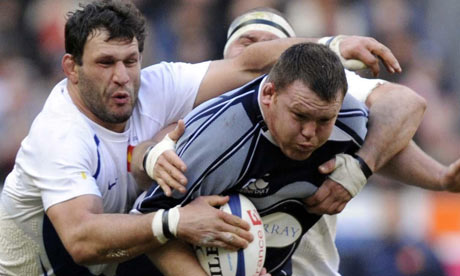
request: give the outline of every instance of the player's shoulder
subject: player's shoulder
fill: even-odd
[[[69,143],[77,145],[78,141],[87,139],[89,137],[91,138],[93,134],[92,130],[88,123],[85,119],[82,114],[72,102],[65,90],[65,80],[56,85],[50,94],[43,108],[32,123],[28,137],[28,141],[38,146],[46,147],[47,145],[51,145],[55,147]]]
[[[162,62],[146,67],[141,70],[141,83],[150,83],[156,81],[166,81],[171,78],[177,78],[176,81],[183,81],[187,79],[185,78],[184,80],[178,77],[185,77],[188,75],[193,76],[195,72],[206,71],[209,66],[210,61],[204,61],[206,62],[196,63],[196,64],[181,62]]]

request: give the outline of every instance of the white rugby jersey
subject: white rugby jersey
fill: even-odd
[[[187,193],[183,195],[177,192],[173,193],[173,198],[166,197],[156,183],[136,207],[139,212],[149,212],[162,208],[170,208],[177,204],[185,204],[202,195],[241,193],[250,198],[263,218],[267,244],[267,254],[265,266],[272,275],[292,275],[292,268],[290,259],[302,236],[306,232],[317,222],[320,216],[308,213],[302,201],[306,197],[313,194],[327,177],[318,172],[319,165],[331,159],[338,153],[355,153],[362,144],[367,130],[366,126],[368,114],[365,106],[350,95],[346,96],[330,138],[306,160],[298,161],[287,158],[272,140],[264,121],[259,107],[258,96],[263,78],[261,77],[244,86],[205,103],[196,108],[185,118],[187,129],[177,143],[176,151],[187,165]]]
[[[13,240],[6,236],[5,231],[0,231],[0,241],[8,243],[0,251],[0,269],[12,269],[11,274],[16,273],[22,275],[75,275],[72,273],[86,273],[110,275],[114,273],[114,266],[100,265],[85,267],[76,265],[65,250],[49,220],[44,212],[51,206],[84,194],[93,194],[102,198],[105,213],[127,213],[140,191],[127,169],[128,145],[134,146],[141,142],[152,138],[159,130],[185,116],[192,108],[201,82],[209,66],[209,61],[200,64],[170,63],[162,63],[145,68],[141,72],[141,82],[138,101],[123,133],[112,132],[94,123],[81,113],[73,103],[66,88],[67,80],[63,80],[54,87],[42,110],[32,124],[29,134],[22,142],[13,170],[6,179],[1,197],[2,209],[0,223],[12,219],[24,233],[25,238],[38,245],[35,251],[24,253],[28,260],[12,259],[6,248],[15,248]],[[22,266],[25,270],[13,270]]]

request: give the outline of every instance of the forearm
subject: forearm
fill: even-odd
[[[390,160],[382,169],[379,173],[404,183],[426,189],[438,191],[446,189],[442,186],[441,177],[445,172],[447,167],[430,157],[423,151],[412,141],[411,141],[409,145]]]
[[[183,276],[181,275],[208,276],[205,272],[201,267],[196,258],[194,253],[189,245],[177,240],[175,241],[170,241],[164,246],[153,251],[148,254],[148,256],[159,270],[166,276]]]
[[[363,147],[356,153],[362,157],[373,171],[377,171],[384,166],[387,162],[408,145],[418,127],[421,122],[426,106],[425,100],[413,91],[403,86],[391,83],[387,83],[377,87],[369,96],[366,102],[370,108],[370,114],[368,126],[368,132]]]
[[[83,219],[81,224],[72,231],[76,234],[72,235],[66,235],[73,240],[63,242],[68,245],[66,248],[77,263],[82,264],[95,264],[126,261],[147,251],[149,251],[161,245],[153,235],[151,228],[151,222],[154,215],[98,214],[88,218]]]
[[[256,43],[249,46],[243,51],[241,55],[235,59],[246,72],[253,72],[255,77],[261,74],[268,72],[270,68],[274,65],[283,52],[290,47],[296,44],[301,43],[312,42],[316,42],[319,40],[316,38],[286,38]]]
[[[205,101],[218,96],[226,92],[241,86],[269,71],[279,57],[286,49],[295,44],[305,42],[317,42],[317,39],[301,38],[285,38],[275,40],[255,43],[245,48],[241,54],[234,58],[222,60],[212,61],[208,70],[200,86],[199,91],[195,100],[194,107]]]
[[[135,180],[138,186],[143,190],[147,190],[151,185],[153,180],[148,176],[144,169],[143,165],[143,161],[145,153],[148,147],[155,144],[152,139],[141,143],[136,146],[132,152],[131,167],[131,173]]]

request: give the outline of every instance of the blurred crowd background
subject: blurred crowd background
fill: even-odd
[[[416,142],[428,153],[446,165],[460,157],[460,79],[456,70],[460,67],[460,32],[458,24],[460,1],[456,0],[284,0],[134,0],[148,20],[149,33],[144,53],[143,66],[163,61],[177,61],[194,62],[221,58],[226,38],[226,29],[233,18],[251,8],[263,6],[275,7],[285,13],[299,36],[318,37],[337,34],[354,34],[374,37],[389,47],[402,64],[403,72],[395,76],[382,71],[381,78],[407,85],[424,97],[428,103],[428,108],[421,126],[415,136]],[[449,275],[460,275],[460,196],[441,192],[429,192],[406,186],[375,175],[361,194],[356,197],[339,217],[337,241],[342,259],[340,270],[344,275]],[[63,28],[67,11],[75,9],[79,1],[69,0],[0,0],[0,132],[0,187],[13,165],[16,153],[32,122],[54,84],[64,77],[59,63],[63,54]],[[367,72],[360,73],[368,77]]]

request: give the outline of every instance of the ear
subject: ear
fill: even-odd
[[[62,59],[62,63],[61,65],[65,74],[69,81],[70,81],[74,84],[76,84],[78,83],[78,79],[77,66],[78,66],[75,62],[74,58],[69,54],[65,54]]]
[[[265,105],[270,105],[273,101],[276,95],[276,93],[274,85],[272,82],[265,82],[262,88],[261,93],[261,103]]]

